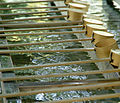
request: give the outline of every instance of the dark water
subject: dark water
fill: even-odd
[[[22,54],[11,54],[14,65],[15,66],[20,66],[33,65],[37,65],[49,63],[55,63],[72,61],[87,60],[91,58],[88,56],[87,52],[70,52],[62,53],[59,52],[55,53],[42,53]],[[120,20],[120,16],[118,11],[108,6],[105,0],[97,0],[99,1],[93,0],[89,0],[89,2],[95,6],[91,6],[89,12],[87,13],[100,15],[105,21],[105,25],[108,29],[108,31],[114,33],[115,35],[116,40],[118,40],[119,45],[120,43],[120,24],[118,21]],[[81,90],[83,91],[71,91],[56,93],[51,93],[39,94],[34,96],[30,96],[22,97],[23,101],[23,103],[37,103],[34,101],[41,101],[58,100],[65,99],[73,97],[78,97],[89,96],[93,95],[109,93],[113,93],[113,91],[111,90],[100,90],[88,91],[90,90],[85,91]],[[87,64],[75,65],[66,66],[63,66],[47,67],[34,70],[30,69],[31,70],[23,70],[15,71],[16,76],[27,75],[43,75],[57,73],[65,73],[85,71],[92,70],[98,70],[98,69],[95,64],[91,63]],[[7,39],[9,43],[29,43],[47,41],[54,41],[68,39],[77,39],[75,38],[77,37],[72,34],[62,35],[58,34],[56,35],[52,35],[32,36],[25,36],[17,37],[19,36],[8,37]],[[73,42],[71,43],[62,43],[54,44],[38,45],[10,48],[11,49],[16,49],[23,50],[27,49],[34,50],[56,49],[67,49],[78,48],[82,48],[84,47],[80,44],[82,43]],[[33,81],[39,82],[61,81],[64,80],[81,80],[99,78],[103,78],[103,76],[101,75],[91,75],[85,76],[87,75],[83,76],[73,76],[54,78],[38,79]],[[116,103],[120,100],[116,99],[108,99],[106,100],[83,102],[80,103]],[[47,6],[49,4],[45,3],[36,4],[36,3],[33,5],[17,5],[18,8],[19,6],[26,7],[26,6],[31,7],[41,5]],[[12,13],[21,12],[33,12],[37,10],[24,10],[16,10],[18,11],[13,10]],[[45,32],[53,32],[55,31],[42,30],[44,31],[39,31],[21,32],[17,32],[18,33],[26,33]],[[22,23],[27,22],[44,22],[53,21],[51,20],[38,20],[36,21],[25,21]],[[39,15],[33,15],[30,17],[39,17]],[[23,18],[22,16],[18,16],[15,18]],[[42,14],[42,16],[46,16],[48,14]],[[68,29],[64,31],[71,31],[71,29]],[[7,11],[8,14],[12,11]],[[53,15],[57,15],[55,14],[50,14],[50,16]],[[15,7],[16,5],[9,5]],[[28,16],[29,15],[25,16],[28,17]],[[15,32],[13,32],[13,33],[17,33]]]
[[[108,32],[110,32],[114,34],[115,34],[115,39],[116,39],[120,49],[120,9],[115,8],[111,8],[111,6],[107,6],[103,5],[103,7],[105,14],[106,14],[104,18],[106,18],[107,22],[106,20],[107,29],[108,27]],[[103,3],[104,4],[106,4],[106,1],[104,0]]]

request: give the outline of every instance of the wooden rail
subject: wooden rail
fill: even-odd
[[[93,51],[96,49],[92,48],[81,48],[77,49],[69,49],[55,50],[0,50],[0,54],[6,54],[11,53],[9,54],[14,53],[49,53],[62,52],[74,52],[87,51]]]
[[[41,33],[35,32],[37,33],[22,33],[18,34],[20,33],[12,34],[3,34],[5,35],[0,34],[0,37],[11,36],[23,36],[36,35],[51,35],[55,34],[53,35],[60,34],[66,34],[67,35],[77,33],[85,33],[87,31],[83,30],[81,31],[72,31],[58,32],[53,32]],[[37,29],[31,29],[34,30],[42,30],[40,29],[45,30],[46,30],[47,29],[46,28],[41,28]],[[47,30],[49,30],[52,28],[49,28]],[[54,27],[57,28],[58,30],[59,26],[58,28],[56,27]],[[54,29],[53,27],[52,30],[53,29]],[[62,28],[60,28],[60,29],[61,29]]]
[[[17,2],[10,2],[2,3],[1,1],[0,5],[5,5],[12,4],[16,4],[29,3],[36,3],[43,2],[47,2],[60,1],[65,1],[63,0],[37,0],[35,1],[29,1]]]
[[[15,28],[21,28],[19,27],[24,28],[30,28],[43,27],[56,26],[61,26],[74,25],[81,23],[81,21],[76,21],[72,22],[66,21],[57,21],[59,22],[53,22],[55,23],[51,22],[44,23],[46,22],[40,23],[22,23],[8,24],[0,24],[0,27],[4,27]]]
[[[31,20],[35,20],[48,19],[61,18],[67,17],[69,15],[60,15],[56,16],[51,16],[39,17],[32,17],[21,19],[8,19],[0,21],[1,23],[8,22],[20,21]]]
[[[44,7],[40,6],[42,7],[25,7],[13,8],[0,8],[0,10],[10,10],[23,9],[43,9],[50,8],[48,9],[59,8],[67,8],[67,6],[50,6]]]
[[[108,58],[104,58],[106,59],[101,59],[91,60],[77,61],[67,62],[63,62],[50,64],[36,65],[26,66],[20,67],[6,68],[2,68],[1,67],[0,72],[10,71],[19,70],[32,69],[37,68],[35,69],[39,68],[48,67],[59,66],[63,66],[75,64],[81,64],[88,63],[92,63],[101,62],[110,61],[110,59]]]
[[[115,82],[120,80],[118,77],[118,79],[114,78],[116,79],[94,79],[80,80],[75,79],[77,80],[68,80],[56,81],[42,82],[24,82],[24,84],[22,83],[15,84],[19,87],[22,93],[23,90],[23,92],[33,90],[43,89],[50,88],[48,89],[55,87],[53,88],[60,87],[66,87],[75,86],[90,85],[95,84],[93,85],[100,83],[106,83]],[[103,88],[108,90],[113,89],[119,89],[120,87],[117,86],[115,87]]]
[[[20,13],[8,14],[0,14],[1,17],[11,16],[24,15],[37,14],[41,15],[39,14],[42,13],[54,13],[63,12],[67,12],[69,10],[49,10],[51,11],[46,11],[34,12],[24,13]]]
[[[91,90],[92,89],[93,90],[101,88],[112,87],[120,86],[120,82],[118,80],[117,82],[105,83],[101,83],[93,85],[89,85],[77,86],[71,86],[67,87],[57,88],[45,89],[33,91],[24,92],[14,93],[6,94],[2,94],[1,93],[0,98],[6,97],[5,98],[17,97],[20,96],[33,95],[41,93],[47,93],[62,92],[67,91],[71,91],[75,90],[73,91],[80,90]],[[115,97],[119,97],[120,95],[120,93],[116,93],[119,94]],[[60,101],[59,103],[61,103]],[[64,101],[63,103],[65,103]]]
[[[61,43],[70,42],[74,42],[85,41],[92,40],[92,38],[86,38],[84,39],[73,39],[63,40],[59,41],[61,40],[57,41],[51,41],[43,42],[29,43],[22,43],[18,44],[20,43],[16,44],[8,44],[0,45],[0,48],[11,47],[24,46],[38,45],[48,44],[53,43]]]
[[[36,28],[22,29],[12,29],[4,30],[0,30],[0,33],[5,32],[11,32],[24,31],[30,31],[43,30],[50,30],[63,29],[67,29],[76,28],[80,28],[84,26],[82,25],[75,25],[73,26],[66,26],[52,27],[48,27],[40,28]],[[0,36],[2,37],[4,35],[1,34]],[[80,31],[81,33],[86,31]],[[10,34],[5,34],[6,36]],[[14,35],[14,34],[13,33],[13,35]]]
[[[26,76],[20,76],[16,77],[18,76],[14,77],[0,78],[0,81],[10,81],[23,80],[27,80],[31,79],[29,80],[34,79],[48,78],[55,77],[60,77],[71,76],[75,76],[88,75],[92,75],[97,74],[95,75],[99,74],[110,73],[116,72],[120,72],[120,69],[113,69],[111,70],[96,70],[92,71],[78,72],[67,73],[57,74],[59,73],[55,74],[42,75],[38,75]]]

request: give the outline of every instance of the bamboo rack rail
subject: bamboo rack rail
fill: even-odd
[[[67,87],[74,86],[89,85],[100,83],[107,83],[119,81],[119,79],[115,79],[117,78],[113,79],[95,79],[81,80],[71,80],[67,81],[69,80],[63,81],[58,81],[44,82],[24,82],[24,84],[20,83],[16,85],[20,88],[21,92],[23,91],[26,92],[24,91],[35,90],[41,89],[50,88],[48,89],[55,87],[65,87],[69,86]],[[119,87],[110,87],[108,88],[104,88],[108,90],[113,89],[119,89]]]
[[[75,64],[79,64],[88,63],[92,63],[101,62],[110,61],[110,59],[108,58],[104,58],[106,59],[101,59],[91,60],[77,61],[67,62],[63,62],[50,64],[36,65],[26,66],[20,67],[6,68],[2,68],[1,67],[0,72],[10,71],[19,70],[32,69],[37,68],[35,69],[39,68],[48,67],[59,66],[63,66]]]
[[[95,79],[89,79],[81,80],[77,79],[73,80],[67,80],[55,81],[41,82],[37,81],[39,82],[24,82],[24,84],[20,83],[16,84],[17,85],[21,88],[22,88],[26,87],[24,88],[29,87],[27,88],[31,87],[29,88],[33,87],[37,88],[36,87],[48,86],[52,87],[53,86],[58,87],[62,87],[70,84],[72,86],[76,85],[77,82],[79,86],[80,85],[85,85],[83,84],[88,85],[99,83],[104,83],[115,82],[120,80],[120,78],[115,78],[109,79],[99,78],[101,79],[97,78]]]
[[[67,12],[69,10],[53,10],[49,11],[45,11],[35,12],[24,13],[20,13],[8,14],[0,14],[1,17],[10,16],[23,15],[38,14],[43,13],[52,13],[63,12]]]
[[[87,31],[83,30],[81,31],[71,31],[67,32],[69,31],[61,32],[54,32],[40,33],[22,33],[18,34],[20,33],[12,34],[3,34],[5,35],[1,34],[0,33],[0,37],[11,36],[23,36],[36,35],[47,35],[60,34],[68,34],[66,35],[77,33],[85,33]],[[36,30],[42,30],[40,29],[45,30],[45,28],[41,28]],[[57,28],[56,26],[55,28]],[[34,28],[33,30],[35,30]],[[58,26],[58,28],[59,28],[59,27]],[[47,28],[47,30],[48,30],[48,29]]]
[[[28,3],[36,3],[43,2],[47,2],[60,1],[64,1],[62,0],[37,0],[35,1],[29,1],[17,2],[10,2],[2,3],[1,1],[0,5],[6,5],[11,4],[15,4]]]
[[[19,24],[21,23],[17,24],[19,23],[11,24],[0,24],[0,27],[7,27],[11,28],[9,27],[13,28],[11,27],[16,28],[21,28],[19,27],[25,28],[29,28],[27,27],[31,28],[35,27],[33,28],[40,27],[44,27],[48,26],[46,27],[53,26],[62,26],[71,25],[75,25],[81,23],[81,21],[67,22],[69,21],[59,21],[57,22],[51,22],[43,23],[45,22],[41,23],[23,23]]]
[[[51,16],[39,17],[33,17],[21,19],[8,19],[0,21],[1,23],[8,22],[20,21],[31,20],[35,20],[48,19],[61,18],[67,17],[69,15],[60,15],[56,16]]]
[[[74,52],[87,51],[93,51],[96,49],[92,48],[81,48],[77,49],[69,49],[55,50],[0,50],[0,54],[6,54],[11,53],[9,54],[14,53],[48,53],[61,52]]]
[[[78,72],[67,73],[57,74],[59,73],[55,74],[41,75],[36,75],[28,76],[24,76],[12,77],[4,78],[0,78],[0,81],[10,81],[23,80],[36,79],[46,78],[57,77],[73,76],[89,75],[99,74],[110,73],[116,72],[120,72],[120,69],[114,69],[110,70],[96,70],[92,71]]]
[[[82,28],[83,27],[83,25],[74,25],[74,26],[44,27],[44,28],[29,28],[29,29],[8,29],[8,30],[0,30],[0,33],[3,33],[3,32],[17,32],[17,31],[56,30],[56,29],[71,29],[71,28]],[[3,37],[3,35],[2,34],[0,34],[1,37]],[[81,32],[85,32],[85,31],[81,31]],[[8,34],[4,34],[4,36]],[[9,35],[9,34],[8,35]]]
[[[94,85],[90,85],[76,86],[71,86],[67,87],[57,88],[45,89],[33,91],[24,92],[14,93],[6,94],[2,94],[1,93],[0,98],[6,97],[5,98],[17,97],[20,96],[33,95],[41,93],[47,93],[62,92],[67,91],[71,91],[75,90],[73,91],[80,90],[87,90],[94,89],[92,90],[96,89],[109,87],[113,87],[120,86],[120,82],[118,80],[117,82],[103,83],[96,84]],[[119,95],[120,97],[120,93],[118,93]]]
[[[85,41],[92,40],[92,38],[86,38],[84,39],[73,39],[63,40],[59,41],[61,40],[57,41],[51,41],[43,42],[29,43],[22,43],[18,44],[20,43],[16,44],[8,44],[0,45],[0,48],[9,47],[23,46],[37,45],[40,45],[54,43],[61,43],[70,42],[74,42]]]
[[[46,7],[25,7],[13,8],[0,8],[0,10],[10,10],[23,9],[43,9],[47,8],[51,9],[56,8],[67,8],[67,6],[48,6]]]

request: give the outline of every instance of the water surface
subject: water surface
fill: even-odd
[[[14,66],[18,66],[37,65],[49,63],[70,62],[71,61],[87,60],[91,58],[88,56],[87,52],[70,52],[62,53],[58,52],[56,53],[45,53],[19,54],[13,54],[11,55],[13,60]],[[101,17],[104,21],[104,25],[108,28],[108,32],[114,33],[115,35],[115,39],[118,40],[119,45],[120,43],[120,22],[119,24],[120,17],[119,12],[118,12],[109,6],[107,5],[105,0],[88,0],[88,2],[93,5],[91,6],[90,7],[89,12],[87,13],[92,14],[100,15]],[[55,100],[68,99],[76,97],[81,97],[85,96],[98,95],[108,93],[113,93],[113,91],[111,90],[100,90],[88,91],[83,90],[79,91],[71,91],[56,93],[48,93],[31,96],[22,97],[24,103],[30,103],[30,101],[34,101],[32,102],[35,103],[35,101],[44,101]],[[86,64],[74,65],[64,66],[46,67],[38,69],[22,70],[15,71],[16,76],[27,75],[43,75],[57,73],[65,73],[76,72],[92,70],[98,70],[98,69],[94,63],[88,63],[90,64]],[[8,37],[7,39],[9,43],[30,43],[37,42],[50,41],[54,41],[68,39],[76,39],[76,36],[72,34],[63,35],[59,34],[55,35],[51,35],[31,36],[25,36],[17,37],[19,36]],[[83,48],[82,43],[72,42],[70,43],[62,43],[54,44],[38,45],[19,47],[9,48],[14,50],[15,49],[24,50],[28,49],[33,50],[57,49],[66,49],[79,48]],[[81,80],[99,78],[103,78],[103,76],[101,75],[90,75],[86,76],[70,76],[66,77],[38,79],[34,80],[34,82],[47,82],[54,81],[73,80]],[[118,99],[108,99],[106,100],[99,100],[101,101],[95,100],[97,101],[81,102],[82,103],[117,103]],[[17,7],[26,7],[43,6],[47,6],[50,4],[44,3],[35,3],[33,4],[25,4],[17,5]],[[2,12],[3,13],[13,13],[30,12],[41,11],[41,10],[37,9],[39,10],[17,10]],[[16,18],[39,17],[48,15],[44,13],[40,15],[36,15],[16,16]],[[13,32],[14,33],[27,33],[46,32],[56,32],[52,30],[51,31],[45,30],[41,30],[43,31],[39,31]],[[37,20],[33,21],[29,20],[31,21],[22,21],[22,23],[31,22],[49,22],[47,21],[53,22],[53,20]],[[49,14],[49,16],[57,15],[54,12],[53,14]],[[16,5],[8,5],[11,7],[16,7]],[[71,29],[67,29],[67,31],[71,31]],[[48,9],[42,9],[42,12],[43,11]],[[63,30],[58,30],[61,31],[65,31]],[[30,81],[33,82],[33,80]]]

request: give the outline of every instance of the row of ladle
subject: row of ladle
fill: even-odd
[[[114,38],[114,34],[107,32],[107,28],[104,26],[104,22],[100,20],[102,19],[101,18],[97,16],[93,15],[91,15],[87,14],[87,13],[89,9],[90,4],[87,1],[83,0],[66,0],[65,3],[69,8],[68,13],[69,15],[68,20],[73,21],[82,21],[83,23],[84,28],[82,29],[86,30],[86,36],[88,37],[92,37],[92,41],[91,41],[95,46],[95,48],[96,54],[98,58],[106,58],[110,57],[111,59],[111,64],[115,66],[119,66],[120,62],[120,49],[118,47],[116,40]]]

